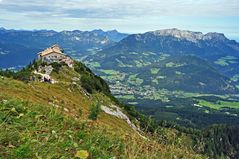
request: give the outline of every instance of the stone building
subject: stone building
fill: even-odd
[[[60,63],[64,63],[68,65],[69,67],[73,67],[73,63],[74,63],[72,59],[68,56],[62,52],[62,50],[59,45],[54,45],[50,47],[39,53],[38,54],[38,59],[48,63],[52,63],[55,62]]]

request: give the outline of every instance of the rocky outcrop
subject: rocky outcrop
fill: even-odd
[[[146,138],[140,134],[141,130],[137,127],[136,127],[134,123],[132,123],[127,115],[123,113],[123,111],[119,107],[115,105],[111,105],[110,107],[104,106],[102,104],[101,108],[105,113],[115,116],[126,121],[130,127],[136,131],[141,137]]]

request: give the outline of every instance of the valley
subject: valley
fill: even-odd
[[[116,45],[101,51],[93,56],[89,56],[83,60],[94,72],[106,80],[109,84],[112,92],[117,98],[126,103],[135,106],[144,113],[151,116],[159,121],[164,120],[168,120],[179,123],[185,126],[196,127],[206,127],[211,124],[222,123],[231,123],[238,124],[238,91],[238,62],[238,44],[233,41],[228,40],[223,34],[209,33],[205,35],[198,33],[177,30],[177,29],[158,31],[141,34],[131,35],[121,41]],[[230,54],[226,53],[224,49],[228,50],[229,45],[236,44],[230,48],[234,53]],[[227,104],[216,104],[222,100],[227,100]],[[200,34],[199,38],[193,38],[194,34]],[[218,98],[214,103],[209,102],[211,99]],[[180,46],[177,51],[173,46],[176,45]],[[191,54],[185,46],[186,44],[190,48]],[[208,97],[203,100],[197,100],[201,97]],[[216,122],[215,118],[219,118],[223,119]],[[176,35],[183,35],[179,38],[175,38]],[[212,53],[212,51],[217,50],[217,53]],[[183,33],[188,34],[186,37]],[[197,107],[198,103],[202,104]]]

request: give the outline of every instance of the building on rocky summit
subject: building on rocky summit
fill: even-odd
[[[38,53],[38,59],[48,63],[52,63],[55,62],[60,63],[64,63],[68,65],[69,67],[73,67],[73,63],[74,63],[72,59],[67,55],[62,52],[62,50],[59,45],[54,45],[50,47],[41,52]]]

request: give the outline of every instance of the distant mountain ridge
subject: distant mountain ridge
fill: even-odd
[[[116,30],[103,31],[102,29],[95,29],[97,30],[93,30],[91,31],[100,35],[106,36],[107,37],[113,41],[118,42],[128,36],[129,34],[124,33],[120,33]]]
[[[22,66],[27,65],[29,61],[33,60],[34,54],[50,45],[57,43],[63,47],[63,49],[67,51],[73,57],[78,59],[84,56],[113,45],[118,41],[122,39],[128,35],[126,34],[120,33],[116,30],[112,31],[105,31],[101,30],[85,31],[76,30],[70,31],[63,31],[59,32],[52,30],[35,30],[31,31],[25,30],[12,30],[14,29],[9,30],[2,28],[0,30],[0,66],[5,68],[10,67]],[[16,61],[12,61],[16,56],[20,58]]]
[[[226,75],[231,77],[238,73],[239,67],[236,63],[238,62],[239,56],[239,44],[234,40],[230,40],[226,38],[224,34],[220,33],[210,33],[204,34],[200,32],[185,31],[176,29],[166,29],[162,30],[147,32],[143,34],[134,34],[129,36],[113,46],[103,50],[102,53],[106,53],[110,56],[114,54],[130,52],[153,52],[157,54],[164,53],[175,55],[189,55],[191,54],[206,60],[210,63],[215,67],[223,71]],[[220,58],[233,58],[228,60],[229,63],[224,64],[219,62],[223,60]],[[234,62],[229,62],[234,58]]]
[[[168,29],[153,31],[149,33],[151,33],[157,36],[171,36],[175,37],[179,39],[185,39],[189,41],[196,42],[198,40],[210,40],[216,38],[219,40],[228,40],[223,33],[210,32],[206,34],[204,34],[201,32],[195,32],[191,31],[181,30],[174,28],[172,29]]]
[[[126,38],[119,42],[117,45],[110,48],[107,50],[128,51],[151,51],[155,52],[182,53],[200,53],[205,56],[214,56],[218,52],[226,53],[230,51],[231,52],[227,54],[232,54],[236,53],[238,55],[239,48],[239,44],[234,40],[230,40],[226,38],[224,34],[220,33],[210,33],[204,34],[200,32],[183,31],[176,29],[166,29],[162,30],[147,32],[143,34],[134,34],[130,35]]]

